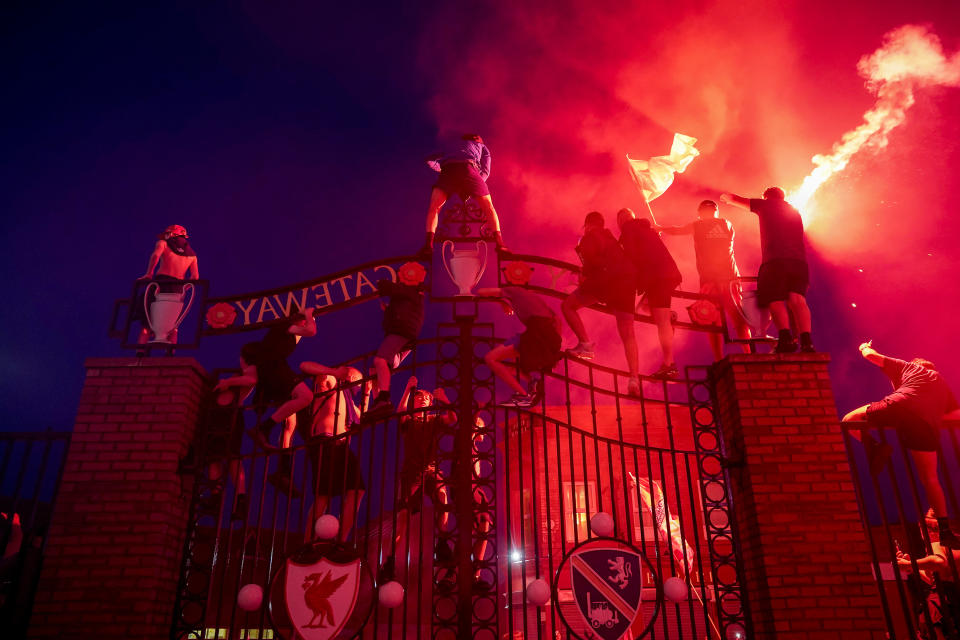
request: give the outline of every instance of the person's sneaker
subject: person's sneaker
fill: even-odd
[[[582,359],[589,360],[595,358],[594,343],[588,342],[579,342],[576,346],[570,349],[566,349],[568,354]]]
[[[434,247],[425,243],[418,251],[416,254],[417,258],[421,260],[427,260],[432,258]]]
[[[679,376],[679,371],[677,365],[674,363],[668,364],[664,362],[659,369],[651,374],[650,377],[665,380],[675,378]]]
[[[301,492],[293,486],[289,474],[278,470],[271,473],[268,477],[268,481],[272,485],[279,491],[293,498],[297,498],[301,496]]]
[[[795,339],[791,336],[789,339],[781,338],[779,339],[773,353],[782,354],[793,353],[797,351],[798,345]]]
[[[384,399],[376,400],[371,406],[368,411],[364,414],[362,418],[364,422],[372,422],[389,417],[393,413],[394,409],[389,399],[385,398]]]
[[[526,408],[533,406],[536,402],[536,398],[529,394],[523,394],[515,393],[509,401],[503,402],[504,406],[508,406]]]
[[[638,397],[642,396],[642,391],[640,382],[638,378],[631,378],[628,383],[627,388],[627,394],[631,396]]]
[[[261,425],[258,425],[249,431],[249,434],[254,441],[255,445],[266,451],[275,451],[280,449],[269,442],[269,437],[270,431]]]
[[[532,378],[528,386],[528,395],[538,401],[540,400],[543,392],[542,384],[542,380],[538,378]]]

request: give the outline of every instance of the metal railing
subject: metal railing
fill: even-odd
[[[41,568],[53,506],[59,486],[71,432],[51,431],[44,432],[0,432],[0,628],[7,639],[25,637]]]
[[[866,429],[866,423],[844,423],[843,428],[862,521],[870,554],[873,574],[877,582],[890,639],[939,638],[960,638],[960,551],[952,551],[939,545],[938,527],[911,452],[902,446],[894,429]],[[937,480],[945,495],[953,531],[958,532],[960,476],[960,422],[945,422],[940,434]],[[871,470],[865,447],[857,441],[865,437],[874,439],[877,447],[889,446],[890,460],[884,467]]]

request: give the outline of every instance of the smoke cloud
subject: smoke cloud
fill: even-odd
[[[915,25],[904,25],[886,34],[881,47],[870,55],[862,57],[857,66],[858,72],[866,81],[866,88],[876,95],[877,101],[863,116],[864,123],[843,135],[833,147],[829,155],[815,155],[811,161],[817,166],[789,196],[789,200],[803,212],[808,226],[814,219],[814,208],[810,207],[811,198],[830,177],[846,168],[852,156],[863,150],[875,152],[888,146],[890,132],[905,121],[908,109],[915,103],[915,90],[935,86],[960,86],[960,51],[948,57],[944,52],[939,38],[926,27]]]

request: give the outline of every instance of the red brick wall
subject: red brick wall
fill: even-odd
[[[743,573],[757,638],[886,638],[878,589],[870,571],[866,537],[857,510],[856,497],[827,370],[829,355],[811,354],[783,356],[737,354],[714,365],[713,373],[717,378],[718,409],[730,458],[742,458],[746,466],[731,468],[735,511],[743,553]]]
[[[29,634],[30,638],[168,638],[189,502],[176,469],[194,434],[206,374],[194,359],[177,357],[144,359],[91,359],[86,362],[87,373],[53,517]]]

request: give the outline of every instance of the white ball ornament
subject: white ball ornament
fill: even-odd
[[[549,602],[551,595],[550,587],[544,579],[535,579],[528,584],[526,590],[526,596],[528,601],[532,604],[539,607],[545,605]]]
[[[597,535],[603,537],[608,537],[613,535],[614,531],[614,522],[612,517],[607,512],[598,512],[590,519],[590,525],[593,532]]]
[[[687,599],[688,591],[687,587],[683,580],[677,577],[669,577],[664,583],[664,593],[666,598],[673,603],[684,601]]]
[[[404,588],[398,581],[391,581],[382,585],[378,590],[378,596],[380,604],[388,608],[394,608],[398,606],[402,603],[404,596]]]
[[[237,598],[237,605],[241,610],[250,612],[258,610],[261,606],[263,601],[263,590],[259,585],[250,583],[243,586],[239,591]]]
[[[339,530],[340,523],[337,517],[330,514],[326,514],[319,517],[315,523],[314,530],[316,537],[322,540],[331,540],[335,538]]]

